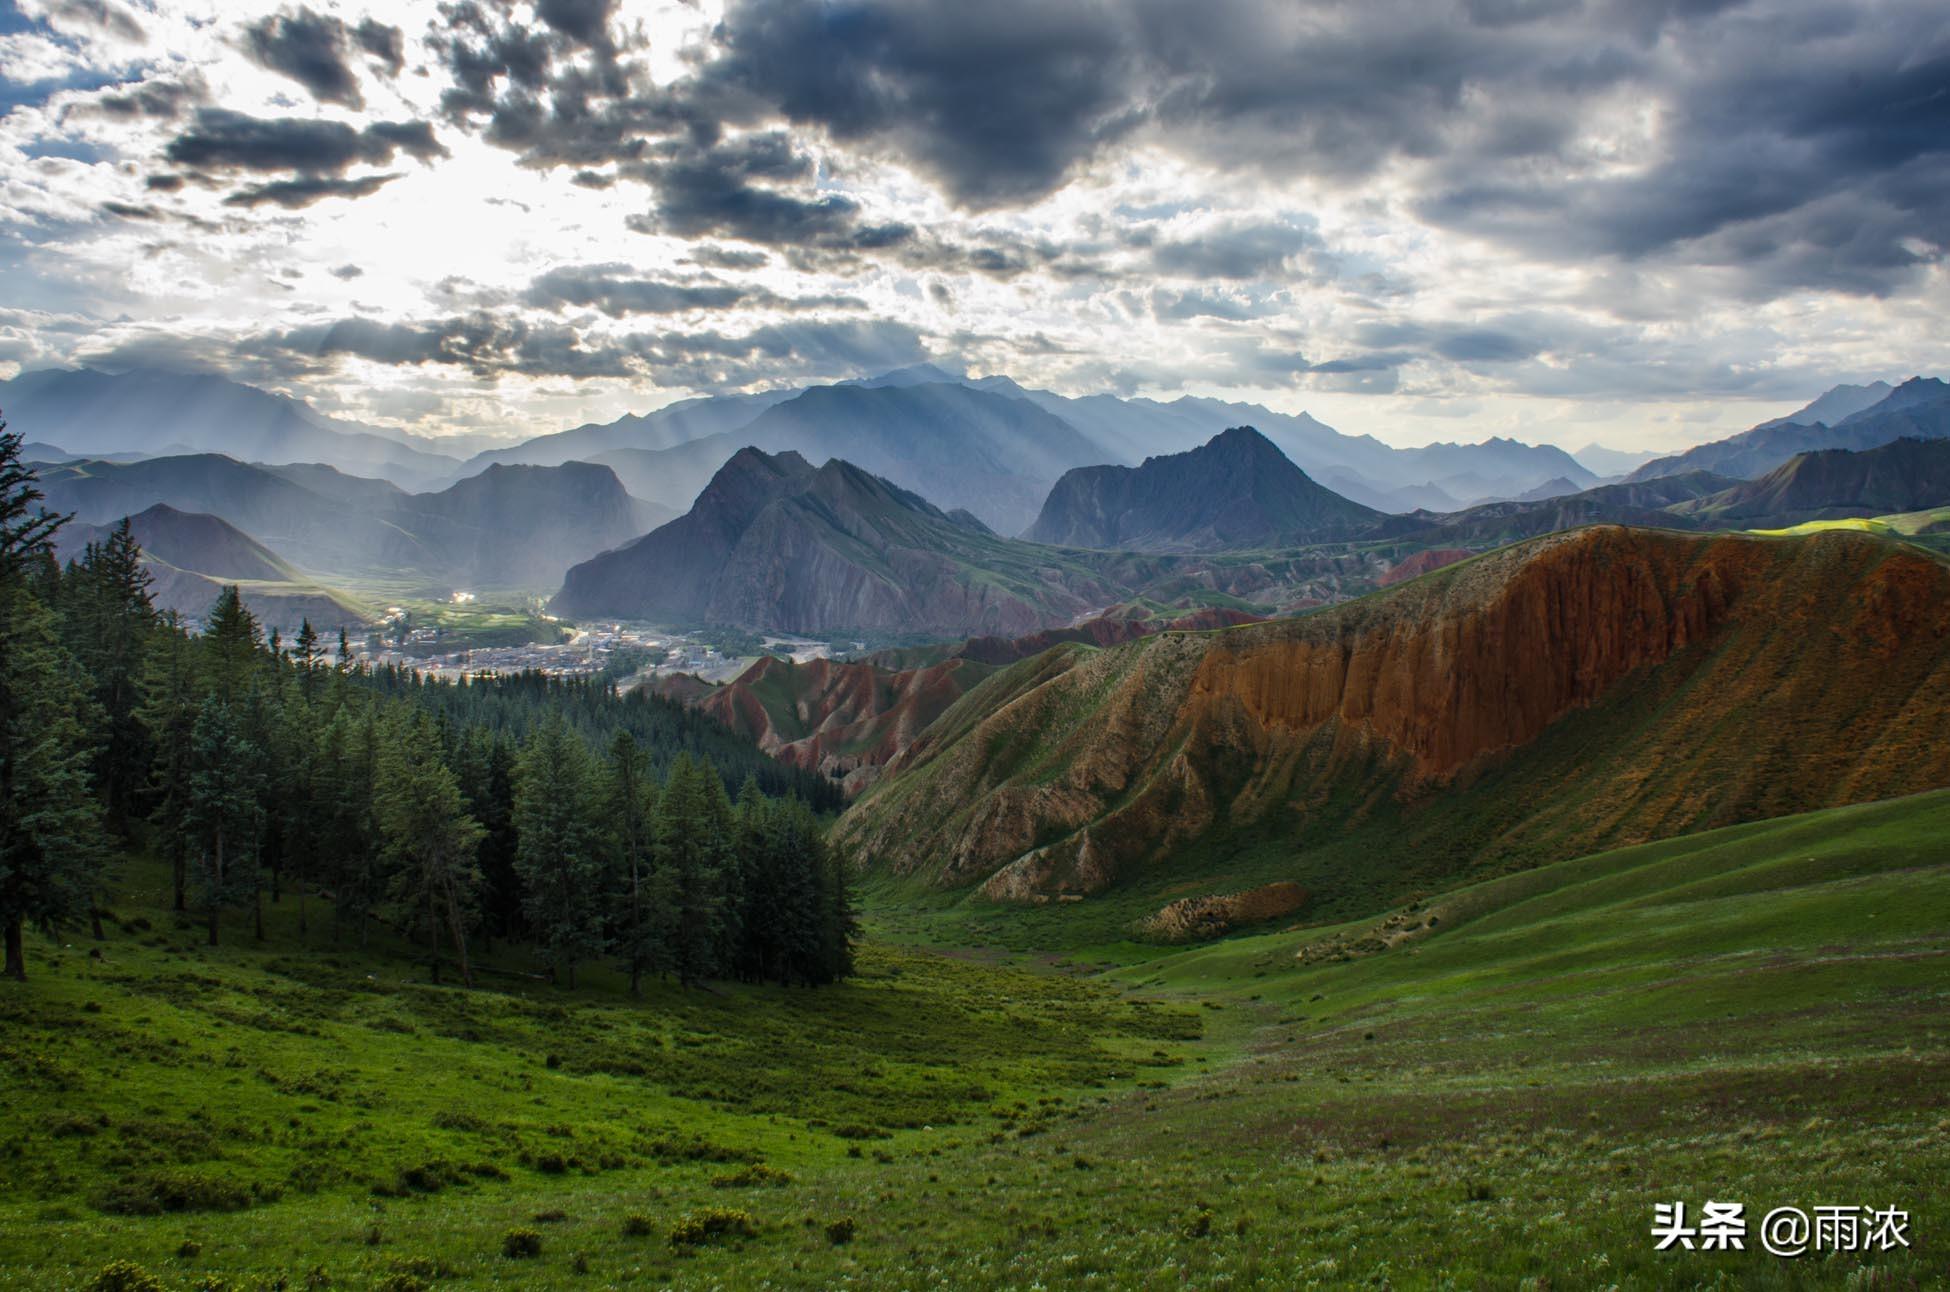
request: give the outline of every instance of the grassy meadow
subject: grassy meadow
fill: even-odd
[[[133,861],[106,940],[30,941],[30,983],[0,985],[0,1081],[6,1120],[0,1188],[0,1270],[8,1287],[89,1288],[118,1259],[172,1288],[1030,1287],[1774,1288],[1942,1286],[1950,1257],[1950,792],[1747,825],[1492,878],[1380,916],[1175,950],[1109,941],[1052,956],[922,943],[939,922],[874,888],[861,976],[837,989],[653,987],[637,1002],[599,972],[573,995],[540,984],[519,955],[492,955],[483,991],[431,986],[405,946],[334,938],[315,903],[305,937],[288,894],[261,946],[238,918],[215,953],[165,906],[165,875]],[[1654,1202],[1744,1201],[1752,1221],[1776,1205],[1862,1204],[1910,1211],[1910,1249],[1786,1260],[1759,1252],[1653,1252]]]

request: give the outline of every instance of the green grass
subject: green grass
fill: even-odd
[[[288,900],[274,919],[275,945],[206,952],[155,903],[162,876],[138,865],[101,958],[32,941],[34,981],[0,986],[7,1155],[0,1185],[0,1264],[11,1287],[82,1287],[110,1257],[133,1259],[179,1289],[213,1276],[252,1288],[318,1271],[336,1287],[366,1287],[399,1270],[431,1287],[1199,1287],[1937,1287],[1950,1265],[1950,852],[1950,792],[1734,827],[1492,878],[1383,916],[1178,950],[1107,945],[1058,962],[895,945],[926,931],[906,889],[875,887],[862,979],[834,991],[660,989],[632,1004],[603,975],[574,997],[524,981],[520,958],[499,958],[492,991],[432,988],[396,947],[300,949]],[[1910,1210],[1912,1250],[1825,1259],[1651,1251],[1654,1202],[1743,1200],[1754,1217],[1775,1205],[1861,1204]],[[161,1193],[239,1209],[129,1215],[114,1208]],[[514,1229],[539,1235],[538,1256],[503,1255]]]

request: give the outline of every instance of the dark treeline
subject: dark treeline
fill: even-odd
[[[227,912],[244,912],[262,939],[265,902],[295,901],[301,933],[319,925],[363,945],[375,920],[390,923],[423,948],[436,982],[447,961],[471,984],[470,949],[501,939],[532,947],[557,983],[573,988],[578,966],[607,959],[628,975],[634,992],[647,972],[691,984],[722,977],[817,985],[849,974],[855,927],[843,860],[827,850],[812,805],[826,806],[833,788],[780,767],[701,716],[650,696],[617,697],[606,682],[520,677],[451,685],[356,663],[342,634],[332,650],[306,624],[292,642],[268,639],[233,587],[222,590],[200,635],[153,610],[140,552],[126,522],[61,569],[49,541],[62,520],[42,513],[33,477],[0,422],[0,914],[8,975],[25,977],[24,927],[54,930],[93,917],[95,936],[119,843],[140,828],[172,867],[175,909],[199,912],[215,946]],[[725,777],[743,778],[735,801]]]

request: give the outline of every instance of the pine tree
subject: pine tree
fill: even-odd
[[[93,697],[103,714],[101,750],[97,763],[97,782],[112,826],[124,834],[149,763],[146,733],[135,713],[141,701],[140,682],[150,640],[159,621],[148,590],[154,580],[145,567],[128,518],[124,518],[101,544],[89,544],[74,583],[79,595],[72,597],[70,640],[77,656],[93,680]]]
[[[257,619],[244,605],[238,587],[231,585],[222,588],[209,613],[204,631],[199,640],[207,689],[226,702],[239,701],[258,676],[261,668],[262,635]]]
[[[654,844],[653,821],[656,798],[641,748],[631,733],[619,729],[612,740],[606,772],[603,811],[612,833],[614,888],[619,894],[622,906],[615,946],[630,977],[631,995],[639,995],[642,972],[659,963],[661,950],[656,925],[645,905],[654,896],[651,883],[651,855]]]
[[[182,630],[171,611],[151,638],[139,682],[140,700],[136,713],[152,753],[147,792],[153,803],[148,819],[156,831],[160,849],[172,865],[175,911],[187,910],[187,862],[192,849],[188,817],[193,756],[192,734],[200,702],[193,644]]]
[[[212,694],[202,702],[191,734],[192,770],[189,780],[187,821],[201,850],[200,884],[206,916],[209,946],[219,945],[220,912],[249,890],[238,878],[239,871],[249,877],[257,864],[256,849],[262,820],[263,754],[247,737],[243,715],[220,695]]]
[[[85,691],[78,668],[58,640],[47,593],[58,594],[58,572],[54,572],[50,540],[66,518],[43,513],[35,475],[19,461],[20,438],[0,423],[0,930],[4,931],[4,973],[16,979],[25,979],[24,927],[29,924],[52,931],[92,909],[102,851],[99,807],[92,791],[90,765],[96,752],[89,731],[100,719]]]
[[[466,946],[466,929],[472,918],[481,876],[475,854],[484,830],[465,810],[457,780],[442,759],[437,727],[422,713],[396,721],[383,743],[376,812],[393,872],[389,893],[397,909],[425,932],[432,981],[440,981],[439,944],[443,928],[451,940],[464,984],[472,987],[474,981]]]
[[[603,954],[601,897],[603,862],[601,840],[595,826],[596,807],[590,755],[581,741],[558,716],[535,730],[517,762],[513,814],[517,837],[516,870],[523,887],[523,911],[554,981],[572,989],[577,963]]]
[[[0,927],[4,928],[6,975],[25,980],[23,927],[30,924],[52,932],[92,910],[103,856],[99,808],[91,787],[90,761],[95,753],[87,732],[93,715],[76,668],[55,637],[52,615],[18,578],[0,575]]]
[[[723,903],[721,881],[723,856],[728,843],[728,805],[717,772],[682,753],[673,764],[656,816],[656,844],[660,886],[667,888],[669,899],[669,942],[672,967],[683,985],[693,985],[717,974]]]

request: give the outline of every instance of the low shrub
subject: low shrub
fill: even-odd
[[[846,1244],[854,1238],[856,1231],[856,1223],[852,1217],[844,1217],[827,1223],[823,1229],[830,1244],[837,1246]]]
[[[630,1237],[640,1237],[647,1236],[653,1232],[653,1224],[649,1217],[634,1213],[624,1217],[621,1226],[621,1230],[624,1235]]]
[[[758,1226],[747,1211],[723,1208],[705,1208],[684,1216],[673,1227],[669,1235],[669,1245],[676,1248],[696,1246],[726,1238],[747,1238],[756,1236]]]
[[[537,1230],[523,1228],[515,1228],[507,1231],[502,1235],[501,1246],[503,1256],[512,1259],[534,1258],[540,1255],[542,1247],[542,1236]]]
[[[114,1260],[102,1267],[88,1287],[89,1292],[164,1292],[164,1286],[160,1280],[142,1267],[125,1260]]]
[[[163,1169],[138,1173],[110,1185],[96,1200],[97,1209],[110,1214],[139,1215],[208,1211],[236,1211],[248,1208],[253,1202],[252,1191],[225,1178],[189,1171]]]
[[[788,1172],[760,1163],[755,1163],[734,1173],[714,1177],[710,1183],[717,1188],[783,1187],[793,1182],[793,1176]]]

